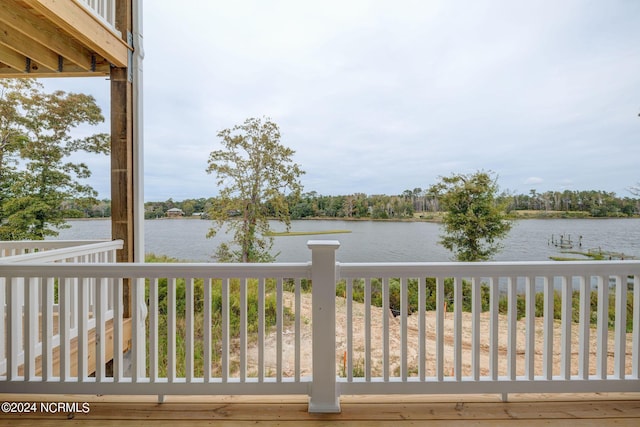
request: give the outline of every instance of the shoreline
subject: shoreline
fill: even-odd
[[[558,211],[535,213],[529,213],[532,211],[525,211],[511,216],[508,218],[515,221],[535,219],[540,220],[558,220],[562,219],[575,220],[599,220],[622,219],[639,219],[640,215],[628,216],[619,216],[597,217],[582,215],[577,211],[575,215],[562,211]],[[308,217],[293,219],[291,221],[350,221],[359,222],[363,221],[380,222],[421,222],[442,223],[442,213],[431,213],[428,218],[421,217],[407,218],[374,218],[362,217],[358,218],[354,217]],[[178,217],[170,218],[166,217],[145,219],[145,221],[167,220],[204,220],[200,217]],[[82,221],[111,220],[111,217],[95,217],[91,218],[64,218],[64,221]],[[278,220],[275,218],[268,218],[271,220]]]

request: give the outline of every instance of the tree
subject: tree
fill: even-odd
[[[3,143],[2,176],[2,195],[0,199],[0,239],[42,239],[46,236],[57,236],[56,228],[61,228],[64,224],[63,202],[68,199],[88,197],[93,199],[97,194],[89,185],[83,184],[78,180],[87,178],[92,174],[85,163],[70,161],[69,156],[76,151],[108,154],[110,138],[108,134],[100,133],[78,138],[72,137],[72,131],[81,125],[97,125],[105,120],[93,96],[57,91],[47,94],[40,83],[31,80],[11,81],[2,80],[0,84],[3,94],[0,104],[3,111],[1,129]]]
[[[506,204],[497,202],[498,185],[490,173],[479,171],[473,174],[454,174],[448,177],[441,177],[440,182],[431,187],[430,192],[438,197],[440,204],[445,211],[444,220],[444,234],[439,243],[454,253],[458,261],[484,261],[489,259],[502,248],[498,241],[506,236],[511,228],[511,222],[507,220]]]
[[[249,118],[241,125],[220,131],[217,136],[221,138],[224,149],[211,152],[208,162],[207,172],[211,174],[215,173],[220,192],[209,213],[214,223],[207,236],[213,238],[225,225],[233,234],[233,243],[240,249],[234,250],[225,242],[218,247],[215,255],[220,261],[267,262],[276,259],[270,253],[274,239],[269,236],[270,229],[267,214],[269,208],[274,218],[285,223],[288,230],[290,226],[289,201],[298,199],[301,192],[302,186],[298,179],[303,173],[299,165],[292,162],[294,151],[280,144],[280,131],[277,125],[269,119]],[[295,197],[287,197],[286,191]]]

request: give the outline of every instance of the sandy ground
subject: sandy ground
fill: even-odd
[[[301,371],[302,376],[311,374],[312,349],[311,294],[303,294],[301,301]],[[383,375],[383,308],[371,307],[371,349],[372,376]],[[352,307],[353,343],[353,360],[354,372],[363,371],[365,356],[364,314],[366,309],[363,304],[354,302]],[[344,376],[344,359],[347,346],[347,332],[346,299],[337,297],[336,342],[336,374]],[[389,372],[391,376],[399,376],[401,363],[401,319],[389,315]],[[418,376],[419,314],[409,315],[407,324],[408,336],[407,364],[409,376]],[[426,358],[424,367],[426,376],[436,376],[436,312],[426,312]],[[480,314],[480,376],[489,375],[491,366],[490,349],[490,312]],[[472,313],[462,313],[462,376],[472,375]],[[446,313],[444,324],[444,376],[454,376],[454,313]],[[291,324],[285,327],[283,335],[283,376],[294,377],[295,363],[295,326]],[[507,317],[500,314],[498,332],[498,375],[508,375],[507,333],[508,329]],[[522,317],[517,324],[516,375],[525,375],[526,363],[526,319]],[[276,350],[277,342],[275,328],[265,338],[265,372],[267,376],[275,376],[277,367]],[[534,375],[543,375],[543,318],[535,318]],[[561,375],[562,360],[561,355],[561,323],[555,320],[553,338],[553,375]],[[571,341],[571,359],[570,370],[572,375],[577,375],[579,367],[579,341],[578,324],[572,324]],[[248,350],[248,376],[255,376],[257,371],[258,350],[256,340],[251,338]],[[596,364],[597,334],[595,328],[590,328],[589,372],[596,375]],[[607,370],[609,374],[614,374],[614,333],[608,331]],[[632,364],[631,352],[632,347],[631,334],[626,334],[625,371],[631,374]],[[294,294],[285,292],[284,303],[293,313],[295,308]]]

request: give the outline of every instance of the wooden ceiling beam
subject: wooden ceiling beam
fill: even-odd
[[[27,61],[26,57],[12,50],[4,48],[6,49],[0,49],[0,62],[6,64],[13,73],[25,73]]]
[[[10,6],[5,2],[0,2],[0,22],[3,23],[60,55],[66,60],[70,61],[86,71],[90,71],[92,62],[91,53],[77,42],[69,37],[63,35],[52,25],[46,21],[42,20],[38,20],[24,8],[17,5]]]
[[[57,71],[59,66],[59,55],[31,39],[25,37],[12,28],[6,28],[0,32],[0,44],[20,54],[30,58],[52,71]]]
[[[56,77],[109,77],[111,66],[107,61],[96,65],[95,71],[88,71],[81,68],[74,64],[65,65],[62,72],[54,72],[49,70],[44,67],[40,67],[34,62],[29,73],[25,73],[25,61],[19,69],[12,68],[3,57],[4,52],[0,50],[0,62],[4,63],[0,65],[0,78],[37,78],[41,77],[45,78]],[[23,57],[22,60],[24,61],[27,59]],[[2,67],[3,64],[7,66]]]
[[[31,0],[27,4],[40,13],[47,19],[58,26],[72,37],[78,40],[90,50],[95,52],[117,67],[127,68],[128,64],[129,47],[121,38],[106,28],[100,20],[74,1],[38,0]]]

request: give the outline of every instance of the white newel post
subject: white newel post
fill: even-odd
[[[340,412],[339,394],[337,389],[336,372],[335,318],[336,314],[335,300],[336,278],[336,251],[340,245],[339,241],[331,240],[310,240],[307,244],[312,253],[312,266],[311,270],[313,307],[312,312],[312,331],[313,335],[312,346],[313,376],[308,411],[314,413],[336,413]]]

